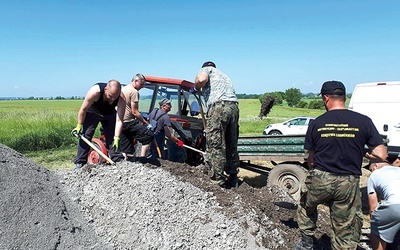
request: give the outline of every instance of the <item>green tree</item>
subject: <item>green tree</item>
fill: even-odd
[[[300,101],[297,105],[298,108],[308,108],[308,103],[306,101],[300,100]]]
[[[288,106],[293,107],[294,107],[300,102],[302,95],[302,94],[299,89],[295,88],[290,88],[285,91],[285,98],[288,104]]]
[[[256,99],[261,98],[259,97],[263,95],[258,94],[249,94],[243,93],[245,94],[236,94],[237,98],[240,99]]]
[[[303,97],[309,99],[313,99],[317,97],[318,99],[319,97],[318,98],[317,95],[311,92],[310,92],[306,94],[303,94]]]
[[[262,95],[258,98],[261,104],[265,100],[267,96],[273,96],[275,98],[274,105],[282,105],[283,101],[285,98],[285,93],[276,91],[277,92],[267,92]]]
[[[310,102],[308,108],[311,109],[324,109],[324,105],[322,100],[313,100],[311,101]]]

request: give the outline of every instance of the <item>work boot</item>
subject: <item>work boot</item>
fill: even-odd
[[[305,233],[301,233],[301,240],[298,241],[295,246],[294,250],[313,250],[314,248],[314,240],[313,236],[309,236],[304,234]]]
[[[229,183],[232,188],[238,188],[238,178],[237,174],[230,174],[228,180]]]
[[[78,163],[75,165],[75,169],[74,167],[73,172],[77,172],[85,165],[82,163]]]
[[[221,188],[228,189],[230,188],[230,186],[229,182],[225,180],[226,179],[221,176],[217,175],[214,174],[211,178],[210,177],[212,183],[215,184],[219,185]]]
[[[220,187],[224,189],[230,189],[231,187],[230,183],[227,181],[222,182],[224,183],[219,184]]]

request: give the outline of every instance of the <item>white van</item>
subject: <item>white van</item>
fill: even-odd
[[[361,113],[370,117],[381,135],[387,136],[388,141],[388,149],[389,157],[396,157],[400,151],[400,81],[391,81],[389,82],[374,82],[357,84],[352,94],[348,109]]]

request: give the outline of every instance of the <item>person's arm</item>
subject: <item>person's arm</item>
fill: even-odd
[[[378,200],[377,193],[375,192],[373,192],[368,194],[369,211],[369,212],[371,219],[372,217],[372,212],[377,208],[378,204]]]
[[[392,163],[392,166],[400,166],[400,152],[399,155],[398,155],[396,160]]]
[[[371,159],[377,159],[386,160],[387,158],[387,152],[386,147],[382,144],[379,145],[375,147],[370,147],[370,152],[367,152],[365,156],[366,158]]]
[[[131,110],[132,114],[144,124],[148,124],[148,121],[145,120],[139,111],[139,103],[137,102],[131,102]]]
[[[99,85],[95,85],[91,87],[87,93],[83,102],[78,113],[78,124],[80,124],[82,125],[85,119],[86,115],[86,113],[92,104],[99,99],[100,95],[100,89]]]
[[[170,140],[175,143],[179,142],[178,141],[178,140],[171,132],[169,127],[168,126],[164,126],[165,136]]]
[[[195,82],[195,86],[194,86],[197,91],[198,91],[205,86],[205,85],[208,81],[209,79],[209,75],[207,73],[203,72],[199,72],[196,77]]]
[[[308,154],[307,161],[308,166],[311,170],[314,166],[314,160],[313,162],[314,151],[307,151]]]
[[[125,112],[126,103],[126,99],[123,93],[121,92],[118,103],[117,108],[116,124],[115,129],[114,136],[120,137],[121,131],[122,131],[124,114]]]
[[[164,127],[165,135],[168,139],[177,144],[178,147],[182,147],[184,146],[184,142],[181,140],[177,138],[171,133],[170,128],[171,127],[165,126]]]
[[[399,167],[400,165],[400,158],[397,158],[392,164],[392,166],[396,166]]]

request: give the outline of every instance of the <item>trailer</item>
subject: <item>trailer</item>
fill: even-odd
[[[303,148],[305,136],[301,135],[287,136],[280,135],[276,136],[263,136],[239,137],[238,144],[238,149],[240,160],[240,167],[260,174],[264,174],[268,176],[267,183],[268,186],[278,186],[286,191],[296,200],[300,199],[301,186],[306,176],[307,168],[308,170],[306,159],[307,156]],[[254,164],[254,162],[270,162],[274,167],[272,168],[265,167],[259,164]]]

